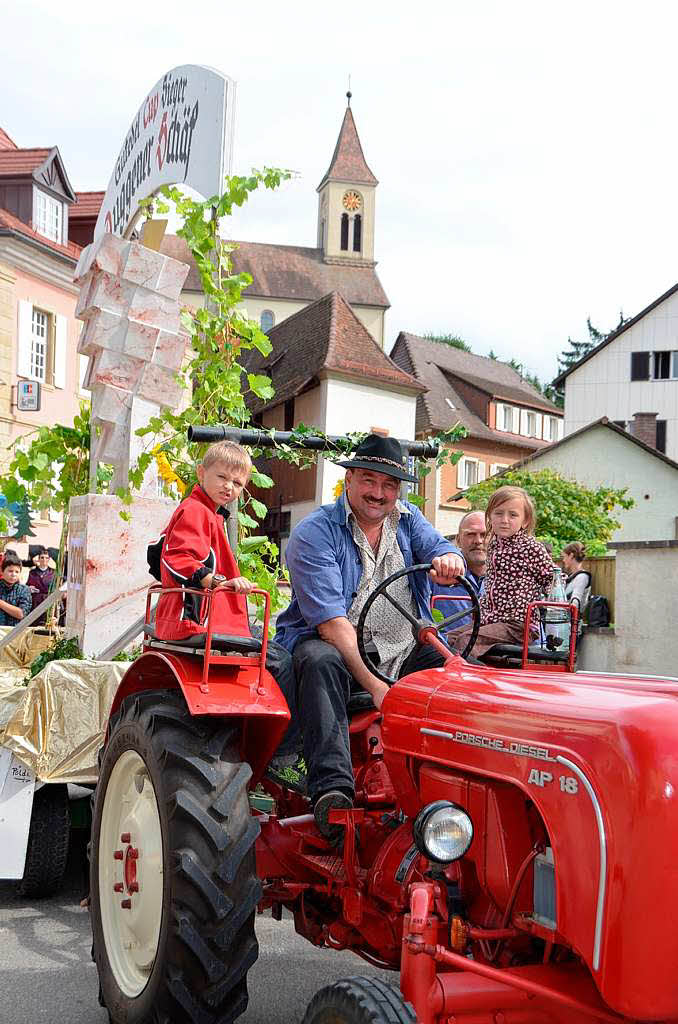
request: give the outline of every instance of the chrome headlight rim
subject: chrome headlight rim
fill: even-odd
[[[418,814],[413,824],[413,837],[415,845],[421,854],[434,863],[443,864],[450,864],[462,858],[468,851],[473,841],[474,835],[474,829],[472,820],[466,809],[450,800],[441,799],[425,805]],[[460,813],[467,820],[470,833],[468,841],[464,849],[452,858],[444,858],[437,856],[428,849],[425,840],[425,828],[433,816],[444,810]]]

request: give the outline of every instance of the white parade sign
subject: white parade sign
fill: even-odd
[[[186,184],[205,198],[221,193],[224,176],[231,168],[235,99],[235,82],[217,71],[197,65],[184,65],[168,71],[148,93],[131,124],[114,167],[99,214],[94,233],[94,243],[106,232],[126,237],[138,214],[140,201],[149,197],[162,185]]]

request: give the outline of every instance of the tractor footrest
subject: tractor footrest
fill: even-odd
[[[321,855],[301,854],[301,860],[314,870],[323,875],[334,880],[343,881],[346,877],[345,870],[342,857],[334,853],[327,855]],[[367,876],[367,871],[360,868],[356,868],[356,875],[359,881],[363,881]]]

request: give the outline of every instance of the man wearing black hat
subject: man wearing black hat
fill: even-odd
[[[329,809],[352,806],[354,791],[346,705],[352,689],[368,690],[379,709],[389,686],[372,673],[360,657],[355,626],[367,598],[386,578],[398,570],[419,563],[432,562],[431,582],[451,586],[466,567],[460,552],[434,529],[414,505],[399,500],[400,481],[417,482],[405,469],[401,446],[396,439],[372,434],[361,442],[352,460],[338,463],[346,468],[345,490],[334,505],[322,506],[294,527],[285,552],[292,585],[292,602],[278,618],[276,640],[293,653],[298,682],[298,708],[304,735],[304,754],[308,770],[308,789],[319,830],[332,840],[340,839],[341,827],[328,824]],[[408,621],[385,600],[376,602],[370,612],[368,641],[382,673],[394,678],[444,663],[442,657],[429,645],[416,644]],[[414,573],[393,584],[388,592],[416,618],[429,620],[430,582],[423,573]]]

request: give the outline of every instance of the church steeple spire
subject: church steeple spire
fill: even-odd
[[[366,162],[358,135],[350,103],[352,95],[350,89],[346,94],[348,102],[343,121],[330,165],[319,186],[318,191],[330,180],[341,181],[352,184],[365,184],[376,186],[378,182]]]
[[[378,181],[366,163],[350,104],[352,96],[349,83],[346,110],[330,164],[317,189],[319,195],[318,218],[318,246],[327,262],[373,264],[374,244],[374,209],[375,191]]]

